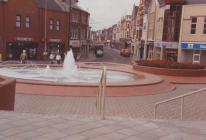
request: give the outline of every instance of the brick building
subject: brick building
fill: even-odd
[[[70,40],[70,47],[72,47],[74,54],[75,57],[79,57],[84,54],[86,54],[90,44],[88,35],[90,30],[89,27],[89,18],[90,14],[86,11],[82,9],[76,4],[74,4],[73,6],[72,4],[71,15],[71,24],[70,35],[71,33]]]
[[[42,59],[44,55],[47,56],[51,53],[56,53],[60,52],[63,55],[65,51],[67,51],[69,46],[68,43],[69,33],[68,35],[69,27],[69,16],[68,12],[69,8],[69,5],[67,1],[59,0],[11,0],[4,1],[6,0],[0,2],[0,52],[3,59],[14,59],[18,60],[22,50],[26,50],[28,55],[28,59]],[[77,0],[74,0],[72,7],[76,4]]]

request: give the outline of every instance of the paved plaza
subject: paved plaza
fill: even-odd
[[[95,97],[72,97],[50,96],[28,95],[21,94],[17,94],[16,97],[15,112],[27,113],[50,114],[54,115],[59,114],[67,115],[72,114],[83,115],[88,117],[92,116],[96,116]],[[199,89],[206,87],[204,84],[180,84],[176,85],[176,89],[168,93],[161,94],[155,95],[139,96],[123,97],[106,97],[106,116],[113,117],[141,118],[153,119],[154,115],[154,107],[155,103],[171,97],[175,97],[182,94]],[[206,109],[205,97],[205,92],[202,94],[198,94],[199,96],[192,97],[187,99],[185,105],[186,106],[185,110],[189,109],[195,114],[188,114],[185,111],[185,119],[189,120],[198,119],[202,120],[206,120],[205,115]],[[165,105],[164,104],[163,109],[160,105],[160,115],[164,114],[165,118],[163,119],[179,119],[180,112],[179,111],[180,105],[178,100]],[[171,106],[177,108],[177,110],[170,111]],[[203,114],[193,111],[198,110],[205,112]],[[194,99],[197,104],[194,103],[193,99]]]
[[[206,87],[206,84],[174,84],[176,88],[172,91],[160,94],[139,96],[115,97],[106,97],[106,120],[100,120],[96,110],[96,97],[81,97],[59,96],[27,95],[29,94],[16,93],[15,102],[15,108],[14,112],[0,112],[0,140],[205,140],[206,138],[206,96],[205,91],[185,98],[185,101],[183,115],[183,121],[180,121],[180,99],[167,103],[158,107],[157,112],[157,120],[154,120],[154,111],[155,103],[193,91]],[[187,79],[171,79],[171,77],[166,77],[165,79],[171,82],[178,83],[188,83],[196,81],[201,83],[199,79],[193,79],[193,81],[187,81]],[[93,55],[90,59],[94,59]],[[205,83],[203,78],[202,83]],[[83,91],[79,94],[84,94]],[[98,61],[95,58],[94,61]]]
[[[166,121],[168,122],[161,121],[141,120],[137,120],[118,118],[109,118],[106,120],[102,120],[87,118],[77,118],[72,116],[44,115],[28,114],[24,113],[0,112],[0,139],[5,140],[206,140],[206,122],[190,122]]]

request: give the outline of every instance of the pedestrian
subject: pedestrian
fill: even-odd
[[[52,52],[49,56],[50,62],[52,65],[54,62],[54,60],[55,56]]]
[[[58,53],[56,56],[56,60],[59,65],[61,62],[61,55]]]
[[[27,55],[26,50],[23,50],[22,54],[21,52],[20,60],[22,64],[25,64],[27,59]]]

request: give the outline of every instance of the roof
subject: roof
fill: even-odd
[[[47,5],[47,9],[51,10],[62,11],[63,11],[61,7],[54,1],[56,0],[47,0]],[[35,0],[37,4],[38,7],[44,9],[46,6],[45,5],[45,1],[43,0]]]
[[[69,2],[66,0],[47,0],[47,9],[52,10],[65,12],[69,10]],[[45,7],[45,0],[35,0],[37,4],[38,7],[44,9]],[[88,14],[89,14],[88,12],[84,10],[76,4],[73,4],[71,7],[74,9],[76,9],[84,12]]]

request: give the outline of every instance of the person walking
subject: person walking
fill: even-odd
[[[27,55],[26,50],[23,50],[22,54],[21,52],[20,60],[22,64],[25,64],[27,59]]]

